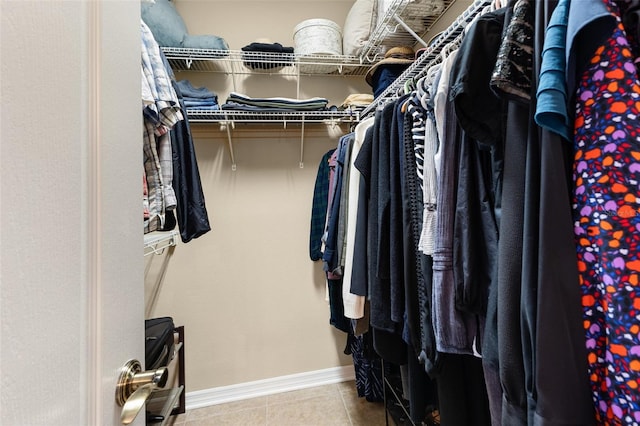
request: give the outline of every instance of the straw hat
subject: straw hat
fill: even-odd
[[[387,64],[404,64],[408,65],[414,62],[415,58],[415,53],[412,47],[406,46],[397,46],[389,49],[385,54],[384,59],[383,59],[370,67],[365,76],[365,80],[369,85],[373,85],[373,75],[379,66]]]

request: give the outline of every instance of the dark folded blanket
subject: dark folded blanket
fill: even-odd
[[[248,68],[255,69],[270,69],[279,68],[293,64],[293,59],[294,47],[285,47],[278,43],[268,43],[254,42],[241,48],[243,52],[243,62]]]

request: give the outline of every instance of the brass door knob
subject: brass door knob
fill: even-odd
[[[139,360],[131,359],[122,368],[118,380],[116,388],[116,401],[119,406],[122,406],[121,421],[123,425],[127,425],[131,423],[145,404],[145,403],[155,389],[164,387],[168,378],[168,371],[164,366],[155,370],[143,371]]]

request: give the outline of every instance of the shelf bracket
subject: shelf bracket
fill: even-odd
[[[419,43],[425,47],[428,47],[428,44],[412,29],[396,14],[394,14],[393,17],[403,29],[413,36],[416,40]]]
[[[304,164],[303,160],[304,156],[304,138],[305,124],[304,115],[302,116],[301,127],[301,132],[300,153],[300,159],[299,166],[300,168],[304,168]]]
[[[231,64],[230,69],[230,71],[232,78],[233,92],[238,91],[237,86],[237,81],[236,68],[234,64]]]
[[[225,129],[227,134],[228,140],[228,145],[230,154],[231,162],[231,167],[232,171],[236,171],[236,164],[231,133],[231,127],[235,127],[234,122],[232,121],[224,121],[226,122],[221,122],[220,127],[221,130]]]
[[[296,66],[296,99],[300,99],[300,65],[299,62]]]

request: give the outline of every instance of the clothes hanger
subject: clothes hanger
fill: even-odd
[[[440,53],[442,61],[444,62],[444,61],[454,50],[458,49],[462,40],[465,34],[461,33],[453,40],[443,47],[441,53]]]
[[[419,98],[421,104],[424,108],[428,108],[430,102],[431,96],[430,90],[434,80],[441,67],[441,63],[439,62],[432,65],[428,70],[425,76],[420,80],[420,84],[418,85],[420,94]]]
[[[415,90],[416,85],[414,79],[412,78],[408,78],[404,83],[404,94],[406,95],[410,94],[413,90]]]

